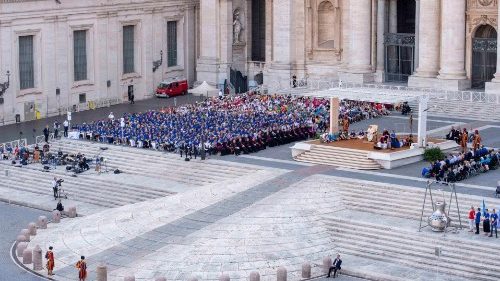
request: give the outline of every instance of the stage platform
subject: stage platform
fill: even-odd
[[[315,140],[297,143],[291,148],[292,152],[292,156],[296,161],[337,166],[342,167],[363,170],[390,169],[417,162],[423,160],[424,149],[414,146],[416,145],[393,149],[383,149],[379,150],[374,148],[374,143],[370,142],[365,139],[359,139],[355,139],[345,140],[328,143],[323,143],[319,140]],[[429,138],[428,143],[429,147],[438,147],[445,152],[457,148],[457,144],[453,141],[439,139]],[[397,136],[401,138],[405,136]]]

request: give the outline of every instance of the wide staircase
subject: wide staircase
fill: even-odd
[[[468,219],[466,215],[470,207],[480,205],[482,198],[460,194],[458,196],[461,218],[464,229],[458,233],[448,233],[444,238],[442,233],[434,233],[427,227],[418,233],[418,229],[425,189],[409,188],[371,183],[354,183],[340,180],[335,184],[339,186],[345,207],[349,214],[344,215],[328,213],[323,216],[323,221],[331,232],[339,251],[344,254],[398,267],[398,272],[406,272],[416,271],[420,274],[426,274],[430,272],[436,272],[436,266],[439,266],[439,274],[447,276],[452,275],[460,278],[449,277],[440,280],[500,280],[500,260],[497,255],[500,251],[500,240],[479,235],[474,235],[467,232]],[[456,203],[452,202],[451,209],[452,229],[459,226],[456,208]],[[430,200],[428,195],[423,224],[426,225],[426,219],[432,212]],[[485,204],[491,209],[500,205],[500,200],[489,198]],[[357,272],[358,276],[372,277],[376,281],[377,272],[368,272]],[[442,200],[444,194],[435,190],[433,194],[435,200]],[[436,258],[435,250],[437,246],[441,247],[441,256]],[[444,196],[448,202],[450,193],[446,192]],[[412,280],[410,277],[399,280]],[[447,190],[447,186],[442,186],[443,190]],[[420,275],[420,280],[427,280]],[[356,271],[356,267],[351,270]]]
[[[164,189],[148,187],[137,184],[129,183],[117,182],[107,179],[106,181],[96,177],[68,177],[63,169],[51,170],[51,173],[43,172],[35,166],[28,165],[21,168],[12,167],[7,161],[0,161],[0,187],[15,192],[25,192],[34,194],[38,196],[52,196],[52,181],[54,176],[65,179],[62,185],[65,194],[67,194],[69,199],[86,203],[102,207],[111,208],[171,195],[173,192]],[[9,170],[9,177],[6,173],[5,170]]]
[[[253,166],[247,165],[240,165],[236,163],[227,163],[223,161],[205,160],[207,161],[186,161],[177,154],[169,153],[162,153],[158,151],[98,143],[85,141],[73,140],[58,140],[51,143],[51,150],[56,151],[60,149],[65,153],[80,153],[84,154],[88,157],[94,157],[98,155],[106,160],[106,165],[109,170],[118,169],[126,173],[144,176],[151,176],[177,182],[188,185],[196,186],[218,182],[243,176],[256,171],[260,169]]]
[[[314,145],[311,149],[295,157],[295,160],[303,162],[326,165],[363,170],[377,170],[383,168],[375,161],[368,158],[368,152],[364,151],[336,147],[325,145]]]
[[[432,98],[429,102],[429,108],[428,113],[430,116],[443,117],[466,118],[466,119],[490,121],[500,121],[500,106],[499,104],[483,102],[471,102],[455,100],[447,100]],[[412,109],[415,116],[418,112],[418,103],[414,102],[410,102],[409,104]]]

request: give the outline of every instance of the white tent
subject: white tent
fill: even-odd
[[[210,85],[205,81],[203,81],[203,83],[197,87],[189,90],[187,92],[197,96],[218,96],[219,90]]]

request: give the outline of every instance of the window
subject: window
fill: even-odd
[[[167,66],[169,67],[176,66],[177,64],[177,21],[168,21],[167,24],[167,51]]]
[[[252,61],[265,61],[265,44],[266,36],[265,38],[266,30],[265,5],[265,0],[256,0],[251,2],[252,4],[252,11],[251,9],[252,17],[252,22],[251,31],[252,35],[251,56]]]
[[[74,43],[73,47],[74,53],[74,81],[78,81],[87,80],[87,45],[86,47],[87,30],[81,30],[77,31],[74,31],[73,34]]]
[[[318,10],[318,46],[322,48],[334,48],[334,44],[335,30],[334,28],[335,24],[335,16],[334,7],[330,1],[324,1],[319,4]]]
[[[34,38],[33,34],[28,36],[19,36],[19,70],[20,88],[21,90],[26,89],[34,88],[34,71],[33,44]]]
[[[135,72],[134,65],[134,34],[135,26],[133,25],[129,25],[127,26],[123,26],[123,72],[124,74],[133,73]]]
[[[80,94],[79,95],[79,102],[80,104],[85,103],[86,103],[86,94],[84,93]]]

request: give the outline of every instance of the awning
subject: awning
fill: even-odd
[[[203,83],[197,87],[189,90],[187,92],[197,96],[218,96],[219,91],[218,89],[214,87],[209,85],[206,81],[203,81]]]

